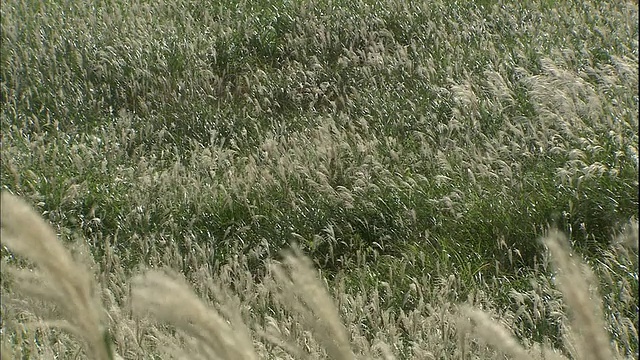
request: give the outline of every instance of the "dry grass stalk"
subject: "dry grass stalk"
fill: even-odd
[[[592,273],[584,264],[570,255],[565,236],[557,231],[552,231],[544,240],[551,254],[552,261],[557,269],[556,281],[563,295],[568,309],[571,313],[570,323],[564,326],[564,340],[566,349],[575,358],[590,360],[610,360],[615,358],[605,326],[599,298],[594,297],[595,291],[590,291],[590,286],[595,287]],[[477,334],[486,341],[494,346],[504,353],[512,356],[517,359],[532,359],[540,357],[534,355],[532,351],[528,351],[515,340],[508,331],[498,323],[490,319],[489,315],[481,311],[466,307],[464,312],[476,325]],[[535,351],[545,358],[563,358],[548,347],[542,347]]]
[[[278,299],[288,310],[292,310],[300,321],[310,330],[312,330],[315,337],[324,347],[330,359],[350,360],[354,359],[347,331],[342,322],[332,299],[324,285],[318,278],[308,260],[297,252],[286,256],[283,263],[272,266],[273,276],[279,287]]]
[[[205,347],[202,352],[219,359],[255,360],[259,358],[254,350],[250,333],[237,314],[229,321],[222,316],[219,312],[203,303],[183,279],[173,278],[157,270],[152,270],[133,279],[133,288],[132,292],[133,308],[138,315],[149,313],[159,320],[176,326],[195,338]]]
[[[93,291],[95,285],[90,271],[74,262],[72,256],[58,240],[52,228],[31,208],[23,200],[4,191],[1,196],[1,220],[2,244],[14,253],[31,261],[37,267],[33,271],[4,265],[3,272],[13,275],[12,284],[23,292],[36,298],[49,300],[63,311],[65,320],[47,322],[51,326],[58,326],[70,331],[84,341],[86,347],[87,355],[94,359],[105,360],[114,358],[108,331],[102,325],[101,307]]]
[[[475,323],[477,333],[487,342],[497,348],[505,354],[512,356],[514,359],[523,360],[535,360],[527,351],[511,334],[509,330],[505,329],[499,322],[492,320],[490,316],[483,311],[466,306],[462,308],[463,312]]]
[[[596,287],[591,270],[575,258],[570,257],[567,247],[567,241],[564,235],[554,230],[545,240],[552,256],[552,261],[559,271],[556,280],[566,302],[568,308],[572,315],[571,327],[574,332],[575,348],[580,359],[606,360],[615,359],[603,319],[600,299],[594,297],[589,289],[590,286]]]

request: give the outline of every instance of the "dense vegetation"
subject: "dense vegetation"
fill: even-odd
[[[28,199],[68,243],[84,238],[105,289],[137,272],[140,266],[173,268],[195,283],[204,266],[214,273],[228,266],[244,266],[257,283],[268,273],[267,261],[295,242],[330,282],[343,284],[342,294],[382,292],[379,307],[394,316],[421,307],[415,289],[437,288],[454,274],[456,290],[446,295],[452,303],[464,300],[481,290],[498,309],[517,311],[513,292],[541,296],[530,280],[552,279],[541,237],[551,225],[566,233],[572,245],[601,276],[607,317],[611,324],[630,323],[609,329],[628,355],[637,352],[638,294],[637,250],[624,260],[611,250],[625,227],[638,225],[638,6],[629,2],[569,1],[488,2],[369,0],[337,1],[130,1],[10,1],[3,3],[0,94],[2,134],[2,188]],[[517,337],[560,344],[560,324],[544,314],[532,319],[514,319]],[[17,262],[3,249],[4,261]],[[614,295],[629,292],[630,299]]]

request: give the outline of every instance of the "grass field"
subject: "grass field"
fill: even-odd
[[[370,0],[334,1],[121,1],[9,0],[2,3],[0,62],[2,225],[2,358],[152,358],[370,358],[427,359],[522,358],[621,359],[638,358],[638,4],[633,2],[567,1],[489,2]]]

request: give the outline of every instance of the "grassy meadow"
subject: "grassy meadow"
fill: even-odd
[[[6,0],[1,5],[0,89],[2,220],[0,333],[4,358],[183,359],[638,359],[638,113],[638,4],[630,1],[404,1],[400,0],[242,1]]]

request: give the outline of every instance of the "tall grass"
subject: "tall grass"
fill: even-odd
[[[617,236],[633,242],[638,215],[638,6],[633,2],[545,1],[490,3],[375,1],[284,2],[280,1],[205,3],[188,0],[168,1],[33,2],[12,0],[2,5],[0,61],[1,186],[8,192],[23,198],[50,224],[64,245],[71,245],[95,275],[95,293],[81,293],[94,277],[51,280],[51,286],[74,283],[77,300],[90,312],[101,301],[107,314],[91,317],[96,339],[107,332],[124,359],[191,347],[193,330],[211,332],[195,322],[186,333],[135,316],[130,278],[137,275],[135,285],[159,282],[140,274],[140,268],[161,269],[182,289],[189,284],[204,302],[199,311],[214,320],[209,304],[240,303],[240,317],[216,308],[232,329],[249,328],[256,354],[321,354],[333,347],[301,326],[315,328],[315,311],[295,311],[294,303],[273,293],[287,278],[273,279],[272,259],[287,263],[280,251],[295,243],[306,254],[329,289],[344,322],[355,358],[393,355],[402,358],[444,358],[470,356],[481,342],[458,343],[458,305],[467,301],[488,311],[528,350],[542,343],[575,355],[566,338],[564,307],[545,245],[537,240],[553,227],[566,234],[569,245],[593,270],[602,293],[604,326],[624,357],[637,353],[638,293],[637,248],[617,245]],[[65,333],[44,326],[23,328],[22,322],[38,324],[42,318],[66,318],[72,328],[88,327],[59,308],[14,296],[3,310],[3,334],[11,333],[8,345],[21,358],[33,353],[73,357],[82,347]],[[3,248],[0,253],[6,266],[25,266],[20,257]],[[204,356],[225,346],[205,341],[199,350]],[[14,274],[3,271],[3,286],[14,287]],[[257,332],[274,341],[254,341]],[[38,317],[22,308],[39,307]],[[345,348],[336,343],[331,356]]]
[[[432,297],[429,304],[422,299],[416,311],[393,318],[389,309],[382,308],[375,297],[364,299],[360,293],[355,299],[347,292],[338,292],[339,302],[335,301],[327,290],[327,284],[313,269],[308,259],[300,254],[286,254],[282,262],[272,262],[270,273],[260,282],[252,282],[250,273],[239,279],[204,272],[197,286],[207,286],[212,296],[199,297],[194,289],[183,277],[158,270],[149,270],[133,278],[131,290],[132,316],[143,318],[150,315],[158,321],[170,324],[172,328],[150,326],[147,330],[164,354],[180,357],[232,359],[251,359],[276,357],[350,359],[358,357],[393,359],[397,357],[424,358],[467,358],[472,354],[483,357],[496,355],[488,348],[466,337],[474,323],[476,334],[503,353],[518,359],[536,359],[540,358],[623,359],[618,343],[610,340],[602,314],[601,303],[592,271],[572,254],[564,235],[552,231],[544,241],[549,250],[557,272],[555,276],[564,301],[558,295],[546,300],[560,318],[566,356],[546,343],[521,344],[504,325],[512,321],[513,313],[501,313],[501,322],[492,319],[486,311],[481,310],[487,299],[478,292],[463,305],[447,303],[446,298],[453,289],[446,287],[439,297]],[[10,286],[5,285],[4,294],[11,302],[17,300],[15,290],[25,292],[34,300],[44,300],[63,309],[62,320],[44,322],[46,326],[61,326],[84,342],[84,352],[89,358],[102,359],[122,358],[112,348],[122,351],[129,357],[151,356],[150,348],[131,349],[136,340],[133,336],[125,337],[123,343],[111,343],[115,339],[103,325],[103,314],[121,315],[125,309],[103,309],[91,294],[97,284],[88,277],[92,271],[73,260],[71,255],[56,238],[51,228],[20,199],[2,192],[2,244],[31,262],[34,268],[22,270],[14,264],[5,264],[2,274],[10,273]],[[14,333],[3,334],[3,352],[8,353],[27,344],[29,340],[18,336],[34,326],[27,324],[27,328],[6,328]],[[359,312],[366,312],[370,320],[377,321],[375,343],[368,343],[362,336],[362,328],[366,322],[353,321]],[[55,353],[55,346],[48,342],[53,336],[45,336],[46,340],[26,355],[37,357]],[[404,353],[397,331],[408,331],[413,341],[409,353]],[[115,332],[123,332],[135,319],[112,323]],[[255,314],[256,304],[268,304],[272,315]],[[246,280],[245,288],[236,285],[236,295],[228,288],[238,280]],[[439,334],[422,333],[428,327],[444,330]],[[539,316],[534,309],[525,309],[520,315]],[[638,236],[637,226],[621,240]],[[252,298],[239,300],[238,295],[248,290]],[[350,328],[345,326],[341,317],[349,319]],[[426,284],[415,284],[415,292]],[[18,307],[9,306],[10,313]],[[131,336],[136,329],[128,329]]]

